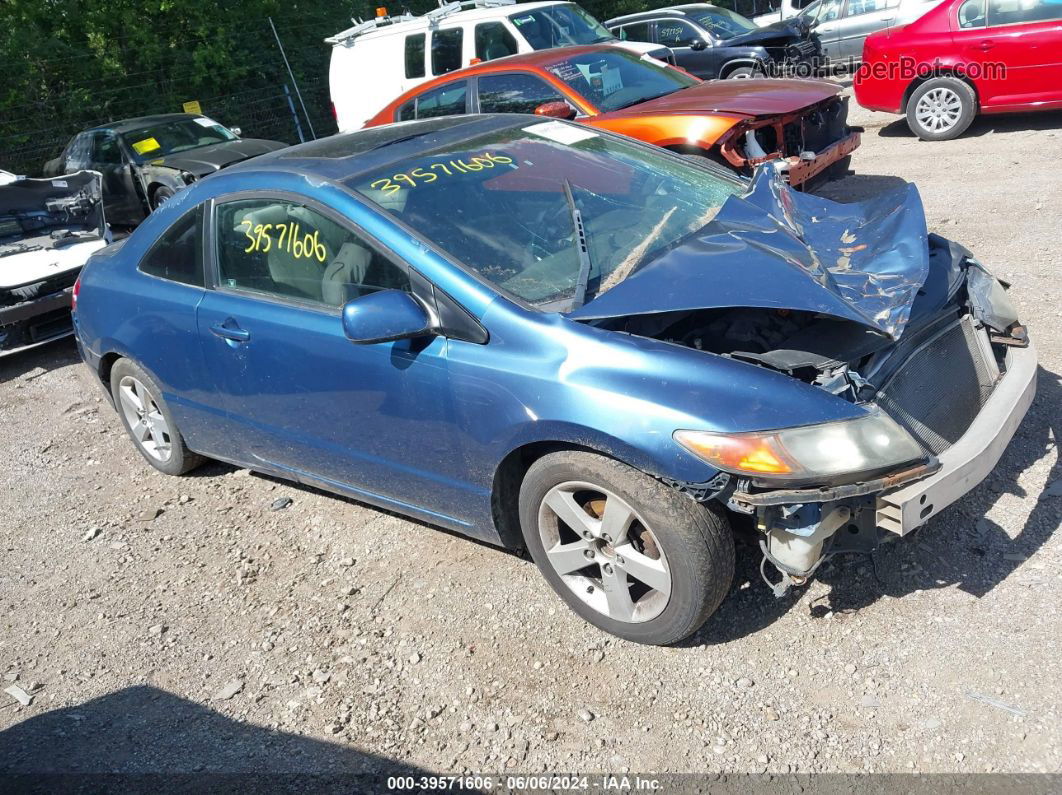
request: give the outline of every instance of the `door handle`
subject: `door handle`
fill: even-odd
[[[221,338],[229,341],[241,343],[249,341],[251,335],[248,331],[238,327],[231,319],[222,324],[215,324],[210,327],[212,333]]]
[[[993,48],[994,44],[992,40],[982,40],[978,46],[980,50],[987,52]]]

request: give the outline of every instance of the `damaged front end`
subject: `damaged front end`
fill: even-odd
[[[866,202],[843,205],[794,191],[764,167],[745,196],[729,198],[709,224],[570,316],[615,331],[657,339],[785,374],[865,410],[858,418],[823,424],[738,433],[697,429],[676,431],[675,441],[720,471],[708,484],[681,484],[695,499],[721,501],[732,511],[751,516],[760,534],[764,559],[780,573],[779,583],[766,578],[777,595],[809,578],[830,553],[873,550],[880,541],[909,533],[978,484],[995,466],[1035,395],[1036,355],[1004,287],[964,247],[928,232],[917,191],[910,185]]]
[[[749,171],[768,162],[789,185],[797,186],[806,183],[836,164],[843,163],[860,144],[862,128],[847,125],[848,97],[835,96],[809,107],[783,115],[757,118],[735,125],[719,142],[721,155],[736,169]]]
[[[110,238],[103,211],[100,174],[90,171],[81,172],[48,179],[17,179],[0,187],[0,355],[14,353],[73,333],[70,311],[73,288],[82,267],[90,254],[107,244]]]

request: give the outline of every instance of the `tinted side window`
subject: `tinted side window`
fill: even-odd
[[[396,114],[396,121],[406,121],[416,119],[416,99],[412,99],[403,104],[398,110]]]
[[[1062,6],[1052,0],[988,0],[988,8],[987,21],[988,26],[994,26],[1053,20],[1062,18]]]
[[[619,39],[638,42],[651,42],[651,38],[649,28],[649,22],[640,22],[623,26],[620,30],[619,35]]]
[[[554,88],[540,78],[526,74],[511,74],[507,75],[494,75],[481,77],[478,82],[480,111],[484,113],[533,113],[536,107],[547,102],[565,101],[564,97]]]
[[[467,81],[454,82],[426,92],[417,98],[416,113],[416,119],[462,114],[466,112],[467,88]]]
[[[409,35],[405,39],[405,78],[411,78],[425,77],[425,33]]]
[[[141,261],[139,268],[142,272],[161,278],[194,286],[203,286],[202,226],[203,210],[200,206],[184,215],[169,228],[156,242]]]
[[[432,69],[433,75],[440,75],[461,68],[463,32],[462,27],[444,30],[436,31],[432,34],[431,51]]]
[[[314,210],[296,202],[273,199],[248,199],[219,204],[215,215],[219,280],[221,286],[292,298],[337,307],[355,298],[383,289],[411,290],[407,271],[381,254],[352,231]]]
[[[657,42],[663,46],[674,47],[689,47],[695,39],[702,38],[698,31],[690,24],[681,20],[661,20],[656,22],[657,30]]]
[[[96,133],[93,138],[91,161],[95,163],[106,164],[121,164],[123,160],[117,137],[109,133]]]
[[[475,47],[476,57],[484,61],[490,60],[516,54],[518,50],[517,41],[501,22],[490,22],[477,25],[475,29]]]

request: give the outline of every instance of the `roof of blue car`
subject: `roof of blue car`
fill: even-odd
[[[514,114],[486,114],[442,117],[375,127],[352,133],[335,135],[265,154],[225,169],[228,173],[277,168],[343,182],[376,172],[387,165],[440,148],[458,146],[463,142],[483,135],[543,120],[539,117]]]

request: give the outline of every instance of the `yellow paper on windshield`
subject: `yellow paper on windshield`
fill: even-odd
[[[134,143],[132,145],[136,153],[142,155],[160,149],[160,145],[155,138],[151,137]]]

